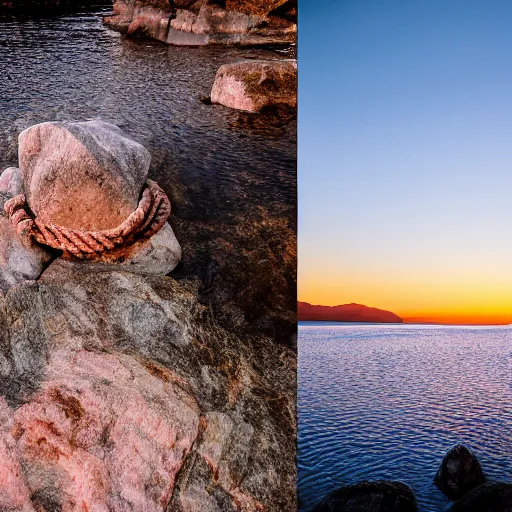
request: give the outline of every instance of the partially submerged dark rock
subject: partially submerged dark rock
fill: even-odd
[[[457,500],[478,486],[486,482],[486,478],[479,462],[475,455],[469,449],[463,445],[459,444],[450,449],[444,457],[439,469],[435,476],[434,481],[436,485],[446,496],[452,500]]]
[[[417,506],[416,499],[412,490],[406,485],[400,482],[390,481],[375,481],[373,482],[364,482],[339,488],[328,495],[317,504],[313,512],[417,512]]]
[[[447,507],[446,512],[512,512],[512,484],[501,482],[488,482],[477,487],[465,495],[464,497]]]

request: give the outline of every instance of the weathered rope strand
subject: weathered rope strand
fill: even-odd
[[[136,210],[129,215],[120,225],[113,229],[98,231],[82,231],[44,223],[27,212],[26,197],[22,194],[18,195],[5,202],[4,209],[17,231],[18,235],[31,237],[40,244],[71,253],[78,258],[90,258],[122,245],[128,245],[140,238],[148,238],[160,230],[167,220],[171,212],[171,208],[169,200],[163,190],[154,182],[148,179]]]

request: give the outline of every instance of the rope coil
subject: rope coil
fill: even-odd
[[[137,208],[120,225],[112,229],[97,231],[85,231],[67,228],[49,223],[44,223],[31,213],[26,203],[25,194],[18,195],[5,202],[4,209],[20,237],[32,238],[40,244],[70,253],[78,258],[91,259],[99,256],[104,252],[123,245],[128,245],[141,238],[149,238],[161,229],[167,220],[171,212],[171,206],[168,198],[163,190],[152,180],[147,181]]]

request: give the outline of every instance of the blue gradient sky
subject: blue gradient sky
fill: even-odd
[[[489,1],[343,1],[319,2],[300,0],[299,33],[299,299],[314,303],[333,304],[356,302],[392,310],[402,315],[437,320],[450,318],[458,322],[463,314],[477,321],[497,317],[512,321],[512,3]]]

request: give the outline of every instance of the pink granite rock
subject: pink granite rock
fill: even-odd
[[[297,61],[286,60],[278,61],[249,60],[221,66],[217,72],[211,93],[211,102],[219,104],[244,111],[257,112],[263,108],[273,105],[285,105],[296,108],[297,102]]]
[[[234,1],[223,6],[222,2],[177,0],[175,4],[177,8],[172,20],[169,5],[165,0],[115,0],[113,15],[103,18],[106,25],[129,35],[153,38],[172,45],[200,46],[212,44],[219,45],[242,45],[289,44],[295,42],[297,28],[296,16],[288,16],[286,12],[278,12],[285,5],[292,9],[294,2],[284,2],[280,0],[247,2],[243,1]]]
[[[51,122],[35,125],[22,132],[19,137],[19,163],[22,173],[24,189],[30,208],[41,220],[74,229],[97,230],[113,228],[120,224],[137,206],[141,189],[146,179],[151,156],[143,146],[125,136],[121,130],[115,126],[101,121],[88,122],[66,123]]]
[[[239,338],[207,320],[207,309],[198,303],[194,285],[163,277],[147,277],[125,272],[83,272],[56,259],[37,282],[20,283],[0,299],[0,396],[0,442],[0,510],[22,512],[80,511],[119,512],[278,512],[295,509],[295,366],[292,352],[268,340],[255,344]]]
[[[51,486],[60,499],[62,510],[133,511],[162,512],[171,498],[176,475],[198,434],[199,424],[199,411],[195,400],[182,388],[186,385],[168,370],[162,369],[165,379],[155,377],[143,365],[127,355],[99,353],[81,351],[76,353],[60,351],[54,353],[48,365],[45,380],[36,396],[14,413],[12,430],[25,475],[25,485],[34,496]]]

